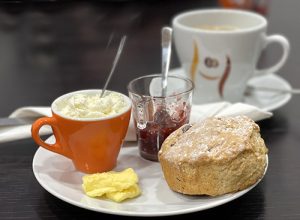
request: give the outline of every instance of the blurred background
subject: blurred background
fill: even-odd
[[[160,36],[161,27],[171,25],[171,18],[179,12],[207,7],[241,8],[247,10],[253,10],[265,15],[268,19],[272,19],[272,13],[283,13],[287,1],[249,0],[186,0],[183,7],[172,7],[181,0],[105,1],[60,1],[0,1],[0,93],[1,113],[3,117],[18,107],[31,105],[36,106],[49,105],[57,97],[64,93],[80,89],[97,88],[102,88],[111,67],[120,39],[125,33],[128,37],[124,51],[108,89],[119,91],[127,94],[126,84],[134,77],[152,73],[160,72],[161,55]],[[275,52],[281,49],[276,47],[268,50],[268,55],[263,54],[262,63],[267,66],[278,59]],[[288,24],[273,30],[273,25],[277,20],[271,20],[268,33],[280,32],[285,36],[285,30],[291,28]],[[173,47],[171,69],[179,66],[178,60]],[[12,99],[18,99],[18,101],[6,106]],[[153,16],[153,11],[161,15],[158,17]],[[294,10],[291,3],[289,10]],[[281,22],[285,23],[283,15]],[[292,41],[292,36],[287,36]]]

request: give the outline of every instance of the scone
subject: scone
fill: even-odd
[[[242,190],[254,184],[263,176],[267,161],[266,155],[268,151],[263,140],[260,135],[260,128],[253,120],[245,116],[238,116],[234,117],[211,117],[193,125],[185,125],[174,132],[164,141],[158,155],[161,166],[166,180],[170,188],[175,191],[185,194],[194,195],[206,195],[215,196]]]

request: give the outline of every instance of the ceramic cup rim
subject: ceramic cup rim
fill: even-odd
[[[75,118],[64,115],[56,109],[56,103],[61,100],[65,98],[69,97],[76,94],[94,94],[98,93],[100,95],[102,90],[100,89],[88,89],[84,90],[79,90],[67,93],[58,97],[52,102],[51,107],[52,112],[57,115],[65,119],[82,122],[88,122],[105,121],[111,119],[116,118],[122,115],[130,110],[132,105],[131,99],[127,96],[119,92],[114,91],[110,90],[106,90],[106,92],[112,92],[118,94],[119,94],[123,97],[126,102],[128,106],[122,112],[108,116],[96,118]]]
[[[261,15],[257,13],[243,10],[233,9],[200,9],[196,10],[192,10],[180,13],[174,16],[172,20],[172,25],[177,28],[192,32],[210,34],[222,34],[227,35],[236,34],[247,33],[257,31],[263,29],[267,26],[267,22],[266,18]],[[225,16],[238,15],[246,16],[250,19],[256,19],[260,21],[259,24],[244,28],[231,31],[217,30],[209,30],[192,27],[184,24],[183,25],[181,20],[185,18],[190,17],[202,15],[206,15],[209,14],[221,14]]]

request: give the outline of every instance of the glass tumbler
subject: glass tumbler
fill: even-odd
[[[174,131],[183,125],[189,122],[192,102],[192,93],[194,86],[192,81],[187,78],[179,76],[168,76],[168,84],[166,94],[164,97],[162,94],[162,78],[160,74],[153,74],[140,77],[133,80],[128,84],[128,92],[133,104],[132,111],[134,118],[140,156],[146,159],[154,161],[158,161],[158,152],[164,140]]]

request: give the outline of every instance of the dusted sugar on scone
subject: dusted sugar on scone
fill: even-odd
[[[193,125],[185,125],[174,132],[165,140],[159,152],[159,160],[166,180],[170,188],[175,191],[185,194],[194,195],[208,195],[215,196],[242,190],[254,184],[263,176],[267,161],[266,155],[268,151],[260,134],[260,128],[253,120],[245,116],[237,116],[235,117],[211,117]]]

